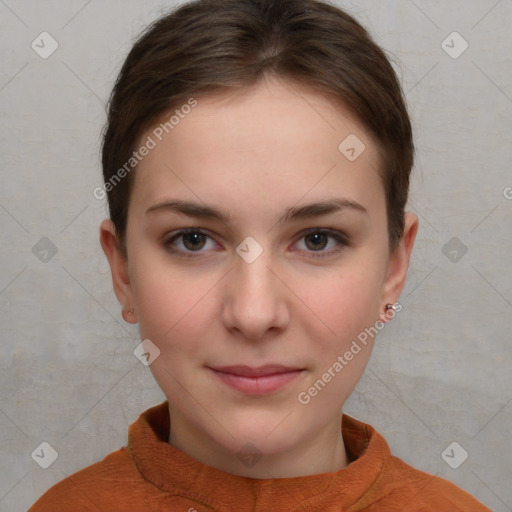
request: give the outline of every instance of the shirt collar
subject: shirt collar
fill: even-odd
[[[314,503],[317,507],[324,499],[327,504],[335,500],[340,505],[349,507],[365,496],[369,497],[387,458],[391,456],[389,447],[383,437],[370,426],[343,413],[341,428],[347,454],[350,461],[348,466],[336,472],[290,478],[272,479],[254,479],[230,474],[206,465],[190,457],[167,442],[170,429],[169,405],[166,401],[141,413],[138,420],[130,426],[128,449],[139,471],[143,477],[164,491],[188,497],[213,508],[236,509],[237,504],[243,503],[249,509],[256,509],[262,502],[272,504],[273,510],[285,510],[294,502],[307,508],[308,503]]]

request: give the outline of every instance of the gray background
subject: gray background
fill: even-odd
[[[98,242],[98,225],[106,215],[105,203],[94,198],[91,191],[100,184],[99,135],[105,119],[105,103],[121,64],[135,36],[148,23],[174,4],[169,1],[0,0],[0,132],[1,166],[0,221],[3,242],[0,246],[0,306],[4,322],[0,359],[0,511],[24,511],[49,487],[72,473],[99,460],[126,443],[127,427],[145,409],[164,400],[149,371],[131,353],[140,342],[137,328],[123,322],[111,285],[108,267]],[[511,0],[449,1],[338,1],[339,5],[348,8],[395,58],[411,110],[418,149],[409,209],[420,216],[420,229],[405,290],[400,298],[404,308],[380,335],[368,369],[344,411],[371,424],[386,437],[394,453],[419,469],[447,478],[474,495],[494,511],[512,511],[512,445],[510,438],[512,419],[511,331],[512,327],[512,199],[511,147],[512,79]],[[45,60],[30,45],[45,30],[58,42],[58,49]],[[30,455],[44,441],[58,452],[58,457],[48,469],[42,469]],[[454,440],[461,445],[449,453],[452,462],[460,459],[463,448],[470,456],[455,470],[440,455]],[[446,37],[456,30],[470,46],[456,58],[464,42],[457,36]]]

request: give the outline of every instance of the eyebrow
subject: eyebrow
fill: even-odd
[[[368,214],[367,209],[357,202],[344,198],[334,198],[327,200],[308,204],[301,206],[290,207],[280,222],[286,222],[291,220],[309,218],[340,212],[347,209],[357,212]],[[168,200],[149,207],[146,214],[158,211],[170,211],[183,214],[192,217],[204,219],[214,219],[226,224],[229,222],[230,215],[224,211],[214,207],[189,201],[179,200]]]

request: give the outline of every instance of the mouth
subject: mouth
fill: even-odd
[[[208,367],[221,382],[238,391],[246,394],[255,395],[262,395],[271,393],[280,389],[290,383],[301,375],[304,369],[295,367],[290,367],[274,364],[257,367],[253,367],[240,365],[236,366],[212,367]]]

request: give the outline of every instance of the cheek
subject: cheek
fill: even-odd
[[[379,302],[381,282],[380,269],[374,265],[372,266],[348,266],[330,274],[325,280],[318,280],[304,279],[301,288],[308,291],[304,295],[304,301],[330,329],[330,335],[329,340],[334,339],[335,344],[347,341],[375,322],[378,318],[379,312]]]
[[[150,366],[150,370],[155,380],[173,405],[178,410],[191,410],[191,402],[196,403],[205,393],[203,380],[196,377],[203,374],[199,370],[205,363],[209,353],[210,340],[214,337],[212,319],[219,319],[214,308],[215,286],[220,278],[204,273],[185,272],[175,266],[151,264],[146,260],[140,268],[134,267],[134,297],[138,307],[139,325],[141,339],[150,339],[160,350],[159,355]]]
[[[370,357],[375,335],[374,327],[379,317],[378,295],[380,282],[378,272],[360,271],[353,268],[351,272],[341,273],[326,286],[317,287],[316,291],[309,294],[309,299],[314,304],[311,308],[323,322],[304,320],[303,329],[307,332],[309,324],[309,339],[315,342],[309,345],[310,353],[314,355],[311,361],[311,374],[297,398],[301,405],[314,408],[319,418],[333,410],[333,405],[340,407],[349,397],[362,375]]]
[[[201,289],[194,288],[167,275],[153,280],[153,276],[142,276],[142,280],[137,287],[135,300],[139,308],[139,321],[142,335],[152,338],[161,339],[172,335],[193,313],[193,306],[201,299]]]
[[[205,297],[210,287],[208,282],[185,281],[167,271],[164,277],[161,273],[149,272],[141,273],[135,296],[138,307],[140,333],[141,339],[150,339],[161,351],[149,368],[159,386],[177,408],[186,408],[190,406],[188,396],[201,396],[200,382],[195,379],[196,371],[204,362],[204,341],[210,328],[205,310],[206,302]],[[182,392],[185,387],[188,393]]]
[[[175,353],[186,351],[192,354],[208,329],[208,316],[205,312],[205,308],[209,307],[209,297],[215,293],[215,284],[219,279],[205,272],[199,273],[185,272],[177,266],[172,266],[168,263],[162,264],[156,259],[145,258],[138,261],[134,259],[131,275],[135,303],[137,307],[141,339],[149,338],[166,353],[161,354],[173,358]]]

